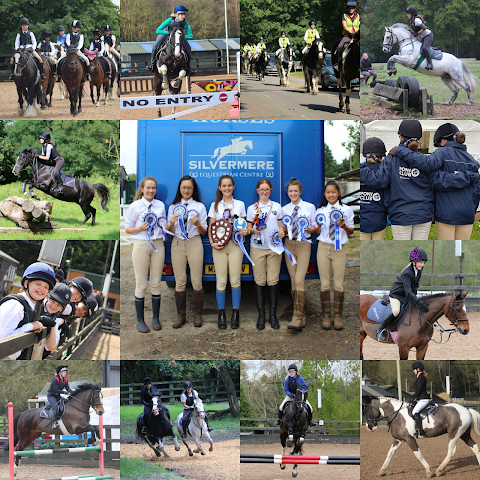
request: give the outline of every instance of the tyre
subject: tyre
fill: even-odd
[[[420,105],[420,87],[417,78],[411,77],[405,81],[405,88],[409,90],[408,99],[408,107],[418,109]]]

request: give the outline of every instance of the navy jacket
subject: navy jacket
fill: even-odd
[[[427,383],[425,377],[423,373],[420,373],[417,378],[415,384],[415,392],[413,396],[412,396],[410,400],[415,400],[430,399],[430,397],[427,392]]]
[[[366,168],[360,170],[361,193],[360,196],[360,231],[364,233],[372,233],[382,231],[387,225],[387,214],[388,204],[390,197],[390,192],[389,188],[370,188],[365,184],[364,179],[368,170],[378,170],[381,164],[365,162]]]
[[[360,170],[364,177],[365,184],[372,188],[386,188],[390,185],[390,198],[388,206],[388,215],[392,224],[397,225],[416,225],[428,222],[433,219],[434,194],[429,175],[411,167],[397,156],[389,155],[382,161],[378,170],[369,169],[365,163],[361,164]]]
[[[471,155],[467,153],[465,145],[449,141],[445,146],[437,148],[429,157],[418,152],[414,152],[403,146],[397,148],[396,155],[411,166],[427,173],[432,173],[432,185],[435,191],[435,219],[440,222],[451,225],[468,225],[473,224],[478,201],[476,180],[479,168],[479,164]]]
[[[410,301],[416,305],[417,300],[417,296],[416,296],[418,289],[422,271],[418,271],[416,277],[413,265],[410,264],[400,275],[392,287],[389,294],[390,297],[398,299],[402,304],[406,304]]]
[[[53,378],[50,386],[47,393],[47,396],[50,395],[55,397],[57,401],[61,399],[60,394],[65,393],[65,390],[69,392],[73,391],[69,387],[68,381],[66,378],[62,378],[58,375]]]

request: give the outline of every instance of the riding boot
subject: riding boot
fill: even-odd
[[[183,435],[182,433],[181,438],[186,439],[187,437],[188,422],[184,421],[182,421]]]
[[[55,187],[56,188],[52,191],[59,194],[63,194],[64,192],[63,186],[63,182],[60,174],[57,174],[55,178],[56,183]]]
[[[181,292],[175,291],[175,297],[177,312],[177,318],[173,325],[174,329],[181,328],[186,322],[186,291]]]
[[[231,323],[231,328],[234,329],[238,329],[240,324],[239,315],[239,310],[238,308],[234,308],[232,312]]]
[[[432,55],[431,49],[429,48],[424,48],[423,51],[423,56],[424,54],[426,61],[427,59],[427,64],[425,68],[428,70],[433,70]]]
[[[420,437],[425,436],[425,431],[423,430],[422,421],[420,413],[416,413],[418,414],[414,414],[415,424],[416,429],[416,433],[415,434],[417,438]]]
[[[50,66],[53,77],[55,78],[57,77],[56,72],[56,64],[51,63],[51,66]]]
[[[343,328],[342,317],[344,301],[344,292],[340,292],[335,290],[334,293],[334,302],[333,306],[334,320],[334,330],[342,330]]]
[[[159,295],[153,295],[152,293],[152,302],[153,324],[153,330],[158,331],[162,329],[162,326],[159,320],[160,307],[161,301],[161,296]]]
[[[277,284],[273,286],[268,286],[269,291],[270,309],[269,323],[273,329],[277,330],[280,328],[278,320],[276,315],[278,300],[279,285]]]
[[[279,409],[278,412],[278,418],[275,420],[274,425],[278,426],[280,425],[282,421],[283,411]]]
[[[265,320],[266,322],[265,315],[265,286],[260,286],[255,283],[254,285],[255,289],[255,295],[257,303],[258,317],[256,326],[257,330],[263,330],[265,327]]]
[[[151,57],[150,61],[150,65],[148,65],[145,67],[147,71],[148,70],[153,72],[155,67],[156,57],[157,50],[156,49],[152,49]]]
[[[214,429],[209,426],[209,422],[207,414],[205,417],[205,420],[207,427],[208,432],[210,432],[214,430]]]
[[[330,330],[332,326],[331,310],[331,306],[330,289],[325,291],[321,291],[320,294],[322,313],[322,329]]]
[[[197,291],[194,290],[193,294],[194,310],[194,326],[197,327],[201,327],[202,325],[202,314],[204,299],[204,289]]]
[[[225,309],[220,309],[222,310],[218,310],[218,328],[221,330],[225,330],[227,327],[226,318]]]
[[[295,291],[294,292],[294,309],[292,318],[290,322],[287,326],[290,329],[292,329],[300,331],[302,330],[302,319],[300,307],[300,300],[299,298],[301,293],[305,294],[305,292]]]
[[[191,58],[190,54],[187,53],[187,76],[192,76],[196,73],[195,72],[191,67]]]
[[[136,296],[135,299],[135,306],[137,321],[137,327],[138,331],[142,333],[146,333],[150,332],[150,331],[147,325],[145,324],[144,319],[144,298],[140,299],[139,300]]]
[[[39,62],[39,66],[40,76],[41,80],[46,80],[46,76],[44,72],[44,66],[43,62]]]
[[[388,326],[392,323],[395,318],[395,315],[391,314],[390,314],[377,329],[375,336],[380,342],[387,342],[388,338],[388,333],[384,335],[383,331],[388,328]]]
[[[14,80],[14,74],[15,64],[12,64],[11,67],[11,74],[9,76],[8,80]]]
[[[241,287],[237,287],[239,288],[232,288],[232,306],[233,308],[231,320],[231,328],[234,329],[238,329],[240,325],[239,314],[239,310],[241,299]]]

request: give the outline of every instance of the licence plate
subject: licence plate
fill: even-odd
[[[205,267],[205,274],[208,275],[214,275],[215,273],[215,266],[212,264],[206,264]],[[246,275],[250,274],[250,264],[242,264],[242,269],[241,273],[242,275]]]

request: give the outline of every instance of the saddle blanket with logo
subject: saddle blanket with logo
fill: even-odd
[[[367,313],[367,318],[372,321],[378,323],[382,323],[384,319],[392,313],[391,303],[389,303],[386,305],[384,304],[382,299],[377,299],[370,307]],[[406,306],[402,305],[401,313],[391,325],[397,326],[401,324],[405,318],[406,310]]]

